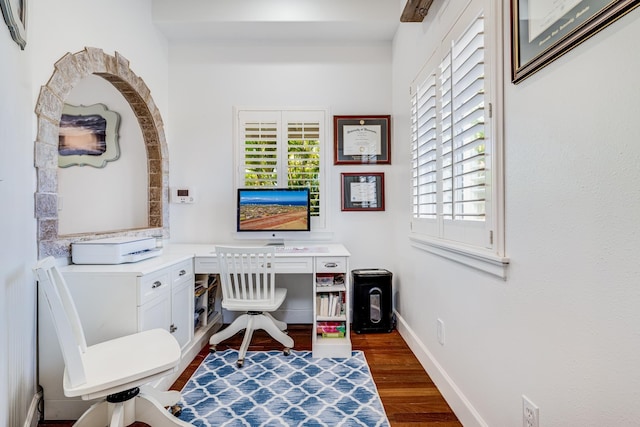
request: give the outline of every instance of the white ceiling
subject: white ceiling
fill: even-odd
[[[307,42],[346,41],[391,41],[400,22],[400,17],[406,0],[153,0],[153,21],[169,40],[182,41],[298,41]]]

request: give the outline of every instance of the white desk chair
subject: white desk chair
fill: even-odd
[[[275,252],[275,247],[261,247],[253,248],[216,246],[216,255],[219,264],[223,298],[221,304],[226,310],[246,312],[237,318],[228,327],[210,337],[211,352],[216,350],[216,345],[244,329],[245,333],[239,352],[237,367],[243,367],[244,358],[254,330],[262,329],[284,346],[284,353],[288,355],[294,344],[293,339],[284,332],[287,328],[287,324],[274,318],[270,313],[278,309],[285,300],[287,290],[283,288],[275,288],[274,262]]]
[[[98,426],[123,427],[138,421],[155,427],[168,426],[190,426],[170,413],[165,407],[174,405],[180,398],[180,393],[176,391],[163,392],[143,385],[176,371],[181,355],[180,347],[176,340],[168,331],[161,329],[150,330],[87,346],[83,329],[73,300],[63,277],[57,268],[53,257],[48,257],[38,262],[34,269],[49,306],[65,364],[63,387],[66,397],[81,396],[83,400],[102,399],[87,410],[74,425],[90,427]]]

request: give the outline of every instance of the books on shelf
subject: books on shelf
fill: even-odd
[[[216,298],[218,291],[218,275],[214,274],[197,274],[195,279],[194,294],[194,328],[196,329],[203,325],[208,324],[215,316],[217,312],[215,310]]]
[[[316,312],[318,316],[325,317],[336,317],[344,314],[345,298],[344,292],[328,292],[316,295]]]

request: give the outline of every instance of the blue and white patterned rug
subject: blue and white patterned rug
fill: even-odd
[[[182,390],[182,413],[179,418],[199,427],[220,426],[230,427],[243,426],[282,427],[286,426],[325,427],[342,426],[389,427],[388,421],[362,351],[354,351],[351,358],[311,358],[311,351],[293,351],[286,357],[281,351],[259,352],[247,352],[243,368],[236,368],[237,350],[226,350],[208,355]]]

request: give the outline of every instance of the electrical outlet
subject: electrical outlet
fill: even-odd
[[[437,336],[438,342],[442,345],[446,344],[445,343],[445,334],[444,323],[442,319],[438,318],[437,321]]]
[[[523,405],[523,427],[539,427],[539,409],[533,402],[523,395],[522,397]]]

